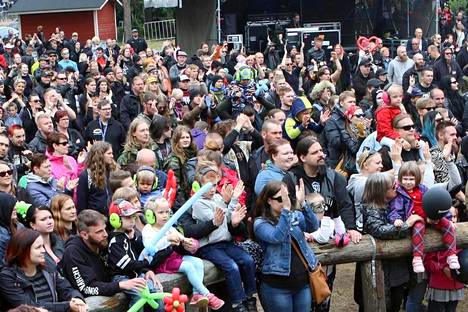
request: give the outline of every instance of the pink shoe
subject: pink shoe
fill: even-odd
[[[412,265],[413,267],[413,271],[416,273],[421,273],[425,272],[425,269],[423,264],[422,259],[421,257],[413,257]]]
[[[209,300],[207,296],[204,296],[200,294],[194,294],[191,299],[190,303],[189,304],[193,306],[195,306],[199,308],[208,306],[209,302]]]
[[[458,259],[458,257],[455,253],[454,255],[448,256],[447,259],[447,264],[448,264],[450,269],[456,270],[460,269],[460,265]]]
[[[209,304],[208,306],[213,310],[217,310],[221,308],[225,303],[225,302],[214,295],[214,294],[211,293],[207,295],[207,296],[209,300]]]

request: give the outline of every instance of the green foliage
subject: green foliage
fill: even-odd
[[[453,13],[456,13],[458,9],[462,8],[462,9],[466,10],[468,2],[468,0],[449,0],[449,4],[451,9]]]

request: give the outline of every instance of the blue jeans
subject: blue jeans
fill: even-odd
[[[199,258],[191,256],[185,255],[187,256],[183,256],[183,261],[179,268],[179,272],[184,273],[187,277],[190,283],[193,287],[193,294],[199,293],[197,294],[208,295],[210,291],[205,287],[203,283],[204,273],[204,268],[203,261]]]
[[[266,283],[261,283],[260,288],[260,294],[261,302],[263,307],[266,312],[301,312],[310,311],[312,306],[312,298],[310,289],[308,285],[298,290],[292,290],[276,288],[270,286]]]
[[[138,291],[134,290],[121,290],[130,297],[129,309],[131,307],[140,299],[140,295]],[[164,290],[160,289],[157,289],[151,280],[147,280],[147,285],[151,293],[161,292]],[[117,282],[129,280],[129,277],[124,275],[115,275],[117,276],[113,276],[112,281]],[[155,311],[162,312],[164,311],[164,304],[161,300],[157,300],[157,302],[159,306],[157,310]],[[144,278],[144,274],[141,274],[137,277],[141,278]],[[141,309],[140,312],[144,310],[145,309]]]
[[[238,304],[244,301],[248,297],[252,296],[256,291],[255,268],[255,264],[253,258],[243,249],[232,242],[220,242],[204,246],[198,250],[197,254],[202,258],[212,262],[216,266],[224,272],[226,281],[227,289],[233,304]]]
[[[425,279],[420,282],[416,284],[412,287],[409,290],[408,297],[407,295],[406,310],[408,312],[420,312],[422,311],[422,307],[421,305],[425,295],[427,287],[427,279],[426,281]]]

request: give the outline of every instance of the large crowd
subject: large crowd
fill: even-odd
[[[314,302],[307,275],[318,268],[318,259],[309,245],[336,241],[337,246],[359,243],[364,233],[380,239],[411,238],[413,255],[383,261],[387,311],[424,311],[454,311],[464,295],[464,285],[452,272],[466,269],[466,256],[456,246],[456,222],[467,221],[465,187],[468,176],[468,97],[464,95],[468,79],[468,39],[465,35],[466,17],[462,10],[450,16],[450,26],[444,25],[443,33],[424,39],[422,28],[416,28],[413,37],[397,48],[395,58],[379,38],[361,46],[352,57],[339,44],[325,49],[323,36],[317,35],[308,49],[288,43],[283,35],[269,39],[265,51],[248,54],[225,43],[210,47],[204,42],[192,57],[171,42],[165,42],[160,52],[150,48],[135,28],[130,39],[120,47],[114,39],[80,38],[78,31],[67,35],[59,26],[53,34],[45,34],[41,25],[36,32],[17,39],[11,34],[0,43],[0,310],[21,311],[86,311],[96,309],[95,296],[111,297],[123,291],[132,306],[146,286],[150,292],[171,291],[162,288],[158,273],[184,273],[193,289],[188,304],[217,310],[230,305],[230,311],[254,312],[260,303],[265,311],[330,311],[330,298],[320,303]],[[225,286],[221,291],[205,284],[203,259],[210,261],[224,273]],[[424,252],[424,234],[427,226],[442,232],[445,251]],[[205,183],[214,184],[166,231],[168,221]],[[357,265],[354,299],[363,311],[360,269]],[[439,201],[449,196],[449,205],[432,210],[424,203],[425,195]],[[324,266],[330,290],[336,275],[335,265]]]

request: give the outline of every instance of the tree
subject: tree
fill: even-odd
[[[131,8],[131,0],[123,0],[123,13],[124,29],[125,39],[124,41],[128,40],[131,36],[132,22],[131,17],[132,13]]]

